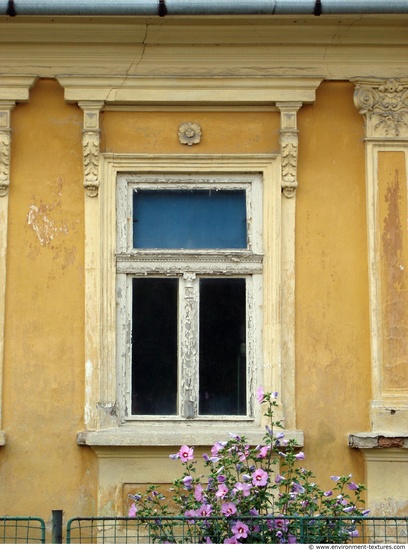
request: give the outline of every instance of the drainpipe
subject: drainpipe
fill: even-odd
[[[0,0],[0,15],[19,16],[178,16],[187,16],[202,15],[206,16],[229,15],[289,15],[298,16],[302,15],[379,14],[408,14],[408,0],[189,0],[37,0]]]

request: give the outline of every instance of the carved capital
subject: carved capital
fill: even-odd
[[[83,109],[84,116],[83,125],[83,135],[82,139],[83,153],[84,186],[87,196],[94,197],[98,196],[99,186],[99,163],[100,141],[99,116],[100,110],[103,106],[102,102],[86,102],[79,102],[79,106]]]
[[[360,114],[364,117],[365,123],[366,138],[376,138],[380,139],[387,138],[408,138],[408,79],[394,79],[381,80],[377,79],[369,79],[359,80],[355,79],[354,103]]]
[[[286,103],[276,103],[281,113],[280,143],[281,151],[281,181],[282,191],[285,197],[290,198],[294,197],[298,186],[297,175],[298,143],[297,116],[297,112],[302,104],[298,102],[290,102]]]
[[[5,196],[7,195],[10,183],[10,160],[11,138],[10,117],[11,111],[14,107],[15,103],[14,101],[0,101],[0,196]]]

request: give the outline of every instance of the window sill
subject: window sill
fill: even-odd
[[[366,449],[376,449],[399,448],[404,448],[408,449],[408,433],[384,432],[361,432],[354,434],[349,434],[349,446],[353,448]]]
[[[185,444],[193,446],[204,446],[213,445],[215,441],[228,439],[228,434],[232,432],[246,437],[249,443],[254,445],[261,444],[265,432],[263,428],[257,427],[230,425],[205,426],[184,422],[182,426],[166,426],[150,425],[114,428],[95,431],[85,431],[77,434],[77,444],[87,446],[117,446],[121,447],[148,446],[177,446]],[[295,439],[300,448],[304,445],[304,433],[299,430],[286,430],[285,435],[286,439]]]

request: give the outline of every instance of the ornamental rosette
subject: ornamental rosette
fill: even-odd
[[[180,125],[178,131],[179,139],[180,143],[190,146],[200,143],[201,139],[201,128],[199,124],[192,122],[185,122]]]

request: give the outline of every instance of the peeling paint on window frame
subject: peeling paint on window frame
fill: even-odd
[[[234,421],[255,419],[253,397],[259,376],[259,367],[262,363],[262,321],[263,207],[263,182],[260,174],[140,174],[119,174],[117,181],[117,311],[118,380],[119,416],[121,424],[146,420],[172,422],[179,420]],[[198,189],[203,190],[245,190],[247,218],[247,249],[221,250],[137,250],[133,248],[132,217],[133,193],[137,189],[174,190]],[[198,291],[200,275],[245,278],[247,282],[246,300],[247,304],[247,415],[198,415],[198,390],[199,386],[198,365]],[[151,276],[160,277],[179,277],[179,321],[178,410],[176,415],[165,416],[131,415],[131,354],[132,282],[134,276]]]

